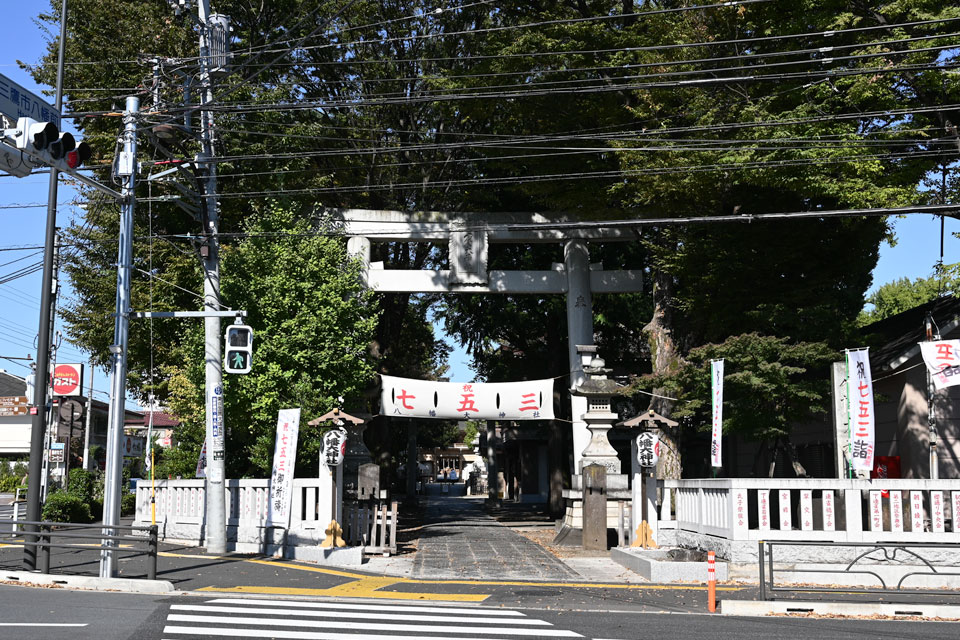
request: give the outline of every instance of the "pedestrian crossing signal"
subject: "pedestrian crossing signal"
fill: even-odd
[[[246,325],[232,325],[227,328],[225,339],[224,359],[225,363],[224,371],[228,373],[243,374],[250,373],[252,366],[252,353],[253,333],[252,328]]]

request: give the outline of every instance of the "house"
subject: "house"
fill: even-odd
[[[23,458],[29,453],[31,422],[31,417],[25,407],[15,410],[5,411],[0,417],[0,457],[15,459]],[[0,369],[0,397],[9,398],[25,397],[27,393],[26,388],[26,379]]]
[[[164,410],[148,410],[135,416],[129,414],[124,426],[125,433],[138,436],[146,437],[151,424],[151,416],[155,441],[159,447],[168,448],[173,446],[176,428],[180,425],[179,419]]]
[[[949,295],[867,326],[863,331],[871,347],[870,354],[874,386],[877,421],[876,430],[877,456],[899,457],[900,475],[904,478],[931,478],[931,450],[936,461],[937,477],[945,479],[960,479],[960,386],[948,387],[933,393],[935,437],[928,420],[930,391],[932,387],[928,385],[927,372],[921,357],[919,343],[927,338],[926,332],[927,318],[931,319],[932,333],[944,340],[960,339],[960,299]]]

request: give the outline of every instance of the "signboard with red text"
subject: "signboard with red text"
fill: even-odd
[[[554,418],[553,405],[553,379],[500,383],[465,383],[428,381],[382,375],[381,400],[381,413],[388,416],[403,417],[472,420],[550,420]]]
[[[84,368],[83,364],[75,363],[69,363],[65,364],[56,364],[53,374],[52,379],[53,392],[55,396],[78,396],[82,395],[82,384]]]

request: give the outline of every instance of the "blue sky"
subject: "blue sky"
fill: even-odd
[[[881,247],[880,260],[874,274],[874,287],[902,277],[914,278],[930,276],[939,257],[940,219],[927,215],[912,215],[894,222],[898,242],[895,248],[885,244]],[[0,285],[0,356],[25,357],[28,353],[36,357],[35,340],[39,315],[40,274],[36,273]],[[30,63],[37,61],[45,50],[46,37],[33,21],[34,15],[48,8],[48,3],[34,0],[26,2],[3,2],[4,37],[0,41],[0,73],[40,95],[42,90],[16,64],[17,59]],[[3,233],[0,248],[43,245],[46,211],[45,206],[33,208],[0,208]],[[0,175],[0,207],[16,204],[46,203],[48,178],[43,174],[19,179]],[[0,279],[18,269],[38,262],[41,256],[33,250],[0,252]],[[950,232],[960,232],[960,221],[947,219],[944,260],[948,263],[960,262],[960,241],[950,236]],[[451,380],[459,381],[471,380],[474,374],[466,365],[466,356],[459,349],[453,354]],[[86,362],[87,356],[64,340],[58,356],[59,362]],[[61,206],[58,216],[59,226],[67,226],[72,216],[83,213],[73,206]],[[106,400],[107,377],[99,371],[95,380],[96,398]],[[27,372],[22,364],[0,359],[0,367],[22,376]],[[71,202],[75,192],[61,184],[58,200],[62,203]],[[64,282],[61,297],[70,297],[69,283]]]

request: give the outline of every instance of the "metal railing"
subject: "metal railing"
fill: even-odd
[[[960,577],[960,572],[956,571],[957,564],[954,559],[960,551],[960,544],[918,543],[833,543],[802,541],[773,542],[769,541],[759,541],[759,583],[761,600],[775,600],[777,593],[794,592],[861,594],[911,595],[942,596],[946,594],[957,597],[958,591],[944,587],[915,589],[904,588],[904,582],[910,577],[925,576],[941,579],[948,577]],[[862,551],[852,551],[853,558],[843,562],[832,568],[807,567],[791,564],[779,569],[775,569],[774,546],[788,547],[805,546],[815,546],[823,548],[849,548]],[[792,584],[776,586],[775,573],[804,574],[831,574],[830,585]],[[861,587],[833,584],[839,576],[847,575],[877,580],[881,587]],[[913,549],[939,550],[950,556],[938,566]]]
[[[157,525],[141,526],[121,525],[85,524],[38,521],[13,520],[14,527],[32,527],[34,530],[3,532],[0,536],[24,538],[16,544],[35,547],[39,553],[39,572],[46,574],[50,574],[50,549],[110,550],[117,554],[124,553],[134,555],[147,554],[147,579],[155,581],[157,572],[158,538],[158,529]],[[105,529],[134,533],[145,532],[147,537],[132,535],[106,535]],[[146,542],[146,546],[130,546],[130,542]],[[73,542],[82,540],[95,541],[100,544]],[[63,538],[67,542],[54,542]],[[126,547],[120,544],[127,543]]]

